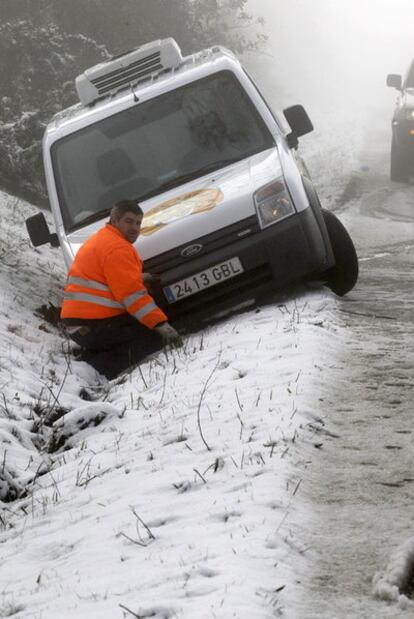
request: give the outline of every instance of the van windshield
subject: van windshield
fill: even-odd
[[[274,139],[252,102],[233,73],[229,71],[221,71],[146,101],[91,125],[56,142],[52,148],[52,160],[65,231],[74,230],[106,214],[115,202],[122,199],[144,199],[214,170],[251,156],[274,146]]]

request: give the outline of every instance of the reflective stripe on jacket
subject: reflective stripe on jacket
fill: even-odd
[[[79,250],[70,268],[64,294],[61,318],[99,319],[111,317],[127,312],[149,328],[153,328],[159,323],[167,320],[166,315],[155,303],[144,285],[142,275],[142,262],[136,250],[113,225],[107,224],[84,243]]]

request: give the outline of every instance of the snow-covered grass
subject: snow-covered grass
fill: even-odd
[[[316,406],[323,390],[320,365],[336,350],[336,329],[330,317],[336,300],[327,290],[305,290],[228,319],[188,337],[182,350],[156,355],[116,381],[108,382],[85,363],[74,360],[63,334],[36,314],[36,308],[50,300],[58,305],[65,275],[59,251],[43,247],[36,251],[29,244],[23,221],[34,209],[3,194],[0,199],[2,268],[1,272],[0,439],[2,443],[0,470],[2,560],[0,564],[0,616],[49,618],[90,617],[274,617],[289,608],[289,592],[298,565],[307,552],[288,524],[296,509],[302,477],[313,451],[319,447],[317,433],[324,425]]]
[[[0,617],[43,619],[149,617],[269,619],[279,616],[296,619],[295,610],[304,603],[300,577],[308,564],[309,551],[300,536],[313,517],[302,492],[310,466],[330,437],[327,415],[332,395],[328,374],[333,375],[349,334],[337,317],[337,298],[325,289],[302,289],[274,298],[268,304],[239,313],[186,338],[183,349],[156,355],[111,383],[71,355],[71,344],[35,310],[45,303],[59,304],[66,274],[60,252],[44,246],[35,251],[28,240],[23,220],[36,209],[1,193],[0,198],[0,322],[1,338],[0,361],[0,549]],[[325,206],[334,210],[354,171],[361,172],[359,132],[343,121],[340,137],[328,130],[301,141],[301,148]],[[373,595],[403,609],[412,603],[401,592],[412,569],[412,541],[410,537],[375,577]],[[373,221],[362,213],[355,224],[350,213],[341,211],[341,217],[366,253],[365,232]],[[376,221],[378,232],[389,223]]]

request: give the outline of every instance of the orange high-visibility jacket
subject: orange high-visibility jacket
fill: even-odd
[[[166,315],[155,303],[143,283],[141,258],[132,244],[128,242],[112,224],[107,224],[84,243],[79,250],[69,270],[60,318],[102,319],[128,312],[148,328],[152,329],[158,324],[167,320]]]

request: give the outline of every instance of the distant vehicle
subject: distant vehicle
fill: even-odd
[[[68,267],[81,244],[103,224],[114,202],[121,199],[137,199],[144,211],[143,225],[137,244],[146,271],[161,276],[160,287],[152,293],[158,304],[173,315],[218,302],[241,291],[269,285],[280,288],[291,282],[313,279],[322,281],[340,296],[351,290],[357,281],[358,261],[353,243],[344,227],[333,213],[321,209],[317,194],[297,150],[299,137],[311,131],[313,127],[303,107],[298,105],[283,110],[290,129],[271,110],[235,56],[223,47],[214,47],[183,58],[175,41],[171,38],[152,42],[87,70],[75,80],[81,103],[56,115],[46,129],[43,143],[45,175],[56,231],[51,235],[42,212],[26,221],[32,243],[37,246],[47,242],[61,246]]]
[[[399,182],[408,182],[411,176],[414,175],[414,61],[413,61],[404,79],[398,74],[389,74],[387,77],[387,86],[396,88],[399,92],[392,122],[391,164],[390,169],[390,174],[391,180]]]

